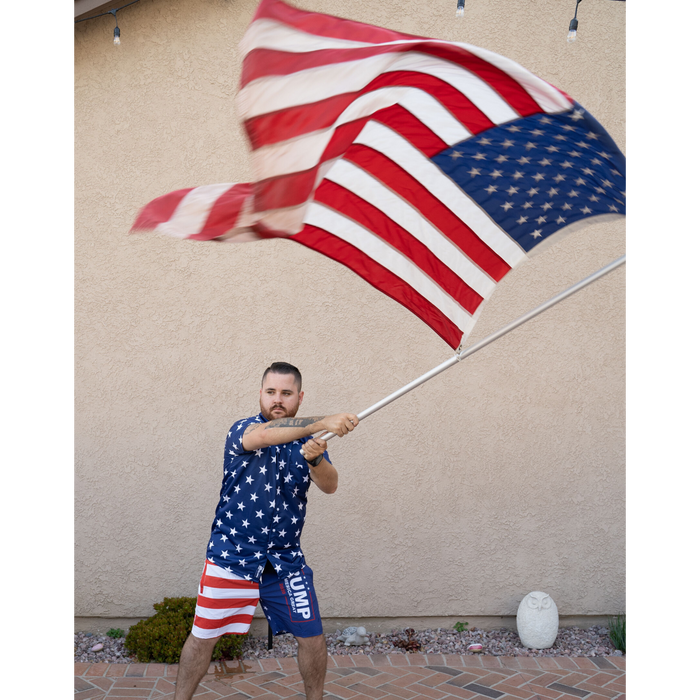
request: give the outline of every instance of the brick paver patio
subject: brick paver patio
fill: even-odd
[[[374,655],[329,656],[324,696],[337,700],[385,699],[484,700],[625,700],[625,657],[501,657],[477,655],[390,654]],[[271,700],[304,698],[303,686],[295,658],[213,662],[194,697],[198,700]],[[155,664],[97,664],[75,663],[75,700],[106,700],[132,698],[173,700],[177,665]]]

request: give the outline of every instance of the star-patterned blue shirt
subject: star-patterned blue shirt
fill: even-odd
[[[260,414],[235,422],[228,434],[225,448],[222,486],[207,552],[207,559],[229,572],[250,580],[259,581],[267,561],[271,563],[280,578],[285,578],[305,567],[305,559],[299,543],[306,515],[307,493],[311,483],[309,467],[301,453],[301,447],[309,438],[247,452],[242,447],[243,433],[251,423],[264,423],[268,421]],[[324,453],[324,458],[330,462],[328,454]]]

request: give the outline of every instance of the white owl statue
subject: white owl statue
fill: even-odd
[[[519,606],[516,620],[518,633],[522,644],[526,647],[536,649],[546,649],[552,646],[557,636],[559,623],[558,612],[556,604],[548,594],[538,591],[534,591],[525,596]]]

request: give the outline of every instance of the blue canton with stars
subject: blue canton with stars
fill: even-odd
[[[625,157],[601,125],[581,106],[575,103],[572,110],[558,114],[538,114],[490,129],[440,152],[431,159],[513,239],[527,252],[561,229],[586,218],[600,215],[625,214]]]
[[[223,481],[207,553],[208,560],[236,575],[248,580],[259,581],[268,560],[282,579],[297,572],[306,565],[300,545],[300,538],[306,515],[307,493],[311,483],[309,467],[301,453],[301,447],[308,438],[249,452],[244,451],[242,445],[243,432],[250,424],[267,422],[262,413],[235,423],[228,434],[225,447]],[[324,458],[330,462],[328,454],[324,453]]]

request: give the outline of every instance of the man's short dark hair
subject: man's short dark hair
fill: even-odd
[[[300,371],[294,366],[285,362],[274,362],[265,371],[262,378],[261,384],[263,384],[268,373],[283,374],[289,375],[289,374],[293,375],[299,391],[301,391],[302,383],[302,379]]]

